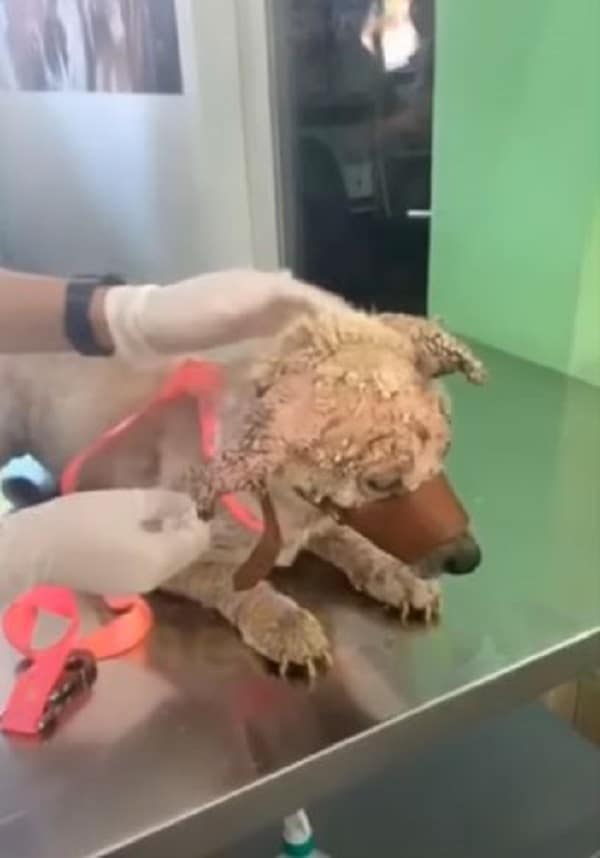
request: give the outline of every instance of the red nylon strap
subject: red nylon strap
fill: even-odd
[[[214,454],[216,441],[216,429],[215,398],[222,388],[222,379],[219,367],[215,364],[197,361],[187,361],[175,370],[166,380],[161,388],[146,405],[108,429],[71,460],[63,472],[61,479],[61,494],[67,494],[77,490],[82,469],[84,465],[148,416],[154,409],[184,396],[198,397],[199,407],[201,402],[202,414],[199,420],[200,439],[203,453],[210,459]]]
[[[11,603],[2,618],[2,627],[6,638],[13,647],[31,662],[27,669],[18,675],[0,720],[0,729],[4,732],[32,736],[37,735],[47,701],[63,672],[69,655],[74,650],[86,649],[98,659],[109,658],[123,653],[138,645],[147,635],[152,625],[152,613],[147,603],[138,597],[106,599],[105,603],[117,616],[84,638],[79,638],[80,614],[73,592],[66,588],[42,585],[32,589]],[[68,622],[67,628],[56,642],[45,648],[33,648],[34,629],[41,612],[58,616]]]
[[[42,716],[46,703],[64,668],[69,653],[73,647],[79,625],[75,600],[71,591],[60,589],[54,594],[51,588],[36,588],[12,603],[3,616],[3,628],[5,636],[15,648],[31,660],[31,666],[16,679],[0,723],[2,731],[27,735],[35,735],[39,732]],[[34,650],[32,646],[33,630],[41,607],[47,611],[68,620],[69,624],[65,633],[55,644],[42,650]]]
[[[221,391],[223,382],[221,369],[218,365],[210,362],[189,360],[178,367],[167,379],[160,390],[144,407],[108,429],[73,459],[64,470],[61,480],[61,493],[66,494],[76,491],[80,480],[81,472],[86,463],[126,434],[132,427],[136,426],[155,409],[184,396],[196,397],[198,404],[198,424],[201,453],[207,461],[215,456],[218,422],[216,411],[216,400]],[[264,523],[232,493],[221,496],[220,501],[234,519],[245,528],[257,533],[263,533]]]
[[[118,656],[137,646],[149,633],[153,621],[151,609],[145,600],[139,597],[108,598],[104,602],[117,616],[82,640],[78,640],[79,612],[74,594],[65,588],[40,585],[11,603],[2,618],[4,634],[13,647],[31,660],[31,666],[17,678],[0,722],[1,731],[31,735],[37,734],[41,716],[49,696],[64,669],[69,653],[77,648],[86,649],[99,659]],[[82,469],[89,460],[103,451],[149,415],[154,409],[184,396],[197,398],[199,437],[202,455],[208,460],[215,456],[218,424],[216,412],[216,400],[222,388],[222,372],[216,364],[198,361],[186,361],[171,374],[158,392],[144,407],[107,430],[70,461],[61,476],[61,493],[68,494],[77,490]],[[32,646],[34,627],[41,610],[68,619],[68,628],[57,642],[45,649],[35,650]],[[233,495],[223,495],[219,500],[242,526],[262,534],[265,524]]]
[[[153,625],[153,616],[151,608],[146,600],[137,596],[125,596],[123,597],[106,597],[103,601],[114,615],[112,619],[89,634],[81,641],[79,647],[89,651],[99,660],[103,660],[119,656],[133,649],[147,637]]]

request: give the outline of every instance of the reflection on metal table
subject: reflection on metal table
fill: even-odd
[[[103,664],[92,700],[44,744],[26,744],[0,739],[0,854],[12,858],[71,858],[94,855],[201,856],[300,805],[352,781],[450,729],[528,698],[600,661],[600,391],[508,356],[484,351],[493,379],[483,392],[455,384],[455,448],[450,465],[455,481],[468,506],[485,553],[485,564],[473,577],[445,582],[445,611],[441,623],[433,629],[401,629],[397,620],[348,590],[340,575],[307,557],[281,580],[322,618],[334,642],[335,667],[311,688],[301,682],[283,682],[270,673],[225,624],[192,604],[163,599],[156,602],[159,621],[147,648],[117,662]],[[6,644],[0,646],[0,696],[4,700],[12,679],[14,659]]]

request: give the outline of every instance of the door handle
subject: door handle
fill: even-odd
[[[406,214],[407,218],[414,220],[429,220],[431,217],[431,209],[407,209]]]

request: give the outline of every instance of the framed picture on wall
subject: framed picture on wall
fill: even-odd
[[[0,0],[0,90],[41,92],[56,91],[174,94],[182,93],[182,77],[175,0]]]

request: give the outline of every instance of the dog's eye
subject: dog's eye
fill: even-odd
[[[396,467],[389,469],[373,471],[366,473],[363,478],[365,486],[369,491],[381,494],[388,494],[400,491],[403,487],[403,478],[401,470]]]

